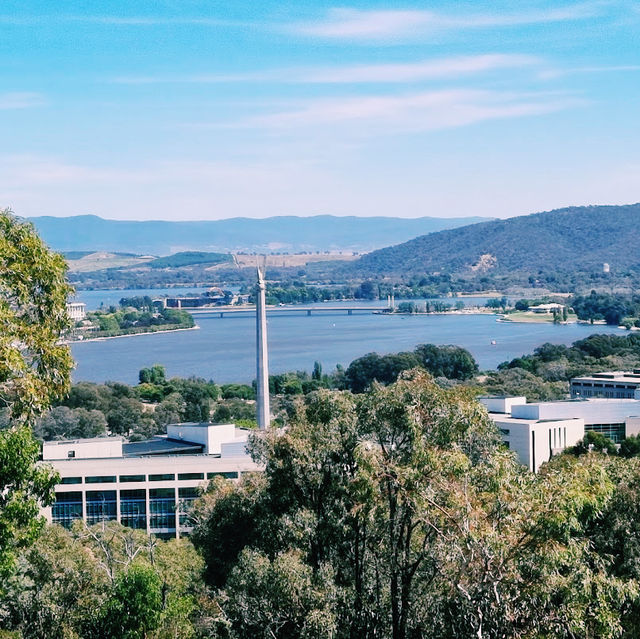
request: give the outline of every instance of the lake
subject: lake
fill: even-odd
[[[607,326],[535,324],[498,322],[493,314],[403,315],[347,314],[343,311],[334,313],[283,315],[271,316],[268,321],[269,357],[270,371],[274,374],[294,370],[312,370],[314,361],[320,361],[326,373],[333,370],[337,363],[346,366],[356,358],[373,351],[381,354],[412,349],[420,343],[451,344],[463,346],[473,354],[482,369],[495,368],[499,363],[530,352],[544,342],[568,344],[594,333],[610,333],[625,334],[623,330]],[[131,384],[137,383],[139,369],[158,363],[165,365],[168,376],[198,376],[221,383],[234,382],[250,382],[255,376],[255,316],[225,316],[227,317],[195,316],[199,330],[161,333],[73,344],[72,352],[77,364],[73,377],[75,381],[119,381]],[[125,291],[117,291],[118,300]]]

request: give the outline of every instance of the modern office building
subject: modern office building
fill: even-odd
[[[572,379],[570,383],[571,398],[593,398],[591,397],[640,399],[640,369],[635,369],[630,372],[618,371],[604,372],[596,373],[592,375],[579,377]]]
[[[516,453],[521,463],[532,471],[537,472],[542,464],[565,449],[578,443],[584,436],[585,429],[584,420],[578,417],[556,418],[541,418],[534,413],[523,416],[518,414],[518,409],[535,405],[526,403],[526,397],[484,397],[479,400],[487,409],[490,416],[499,430],[504,443]]]
[[[83,519],[89,524],[111,520],[164,537],[173,537],[177,534],[188,533],[187,514],[190,506],[209,479],[219,476],[237,480],[243,473],[260,470],[246,451],[248,431],[237,428],[232,424],[186,423],[167,426],[167,437],[157,437],[147,441],[129,443],[118,437],[44,442],[43,447],[43,462],[49,463],[60,473],[61,481],[56,487],[56,502],[44,512],[48,520],[68,527],[77,519]]]
[[[527,403],[525,397],[484,397],[479,400],[486,408],[499,429],[504,443],[516,452],[521,462],[531,470],[537,472],[541,464],[547,461],[554,455],[575,444],[583,438],[586,431],[600,432],[617,443],[629,435],[638,435],[640,431],[640,399],[613,399],[597,398]]]

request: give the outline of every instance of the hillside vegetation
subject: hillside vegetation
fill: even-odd
[[[151,268],[175,268],[184,266],[208,264],[209,265],[232,262],[232,256],[227,254],[204,252],[181,252],[173,255],[154,259],[145,265]]]
[[[638,224],[640,220],[640,204],[623,206],[604,206],[574,207],[467,226],[425,235],[401,244],[373,252],[342,268],[342,272],[355,277],[390,276],[412,276],[424,274],[445,273],[471,280],[485,279],[494,283],[521,283],[536,284],[571,283],[573,274],[590,274],[596,279],[603,275],[618,279],[640,271],[640,244],[638,240]],[[611,274],[603,273],[603,263],[610,264]]]

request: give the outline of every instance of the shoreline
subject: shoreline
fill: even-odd
[[[68,345],[80,343],[97,342],[115,339],[127,338],[154,335],[161,333],[171,333],[185,331],[199,330],[200,326],[196,325],[188,328],[178,328],[172,329],[151,331],[119,335],[98,337],[83,339],[66,340],[59,342],[62,344]]]

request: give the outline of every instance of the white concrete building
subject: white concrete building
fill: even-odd
[[[589,398],[593,397],[616,398],[631,398],[640,399],[640,369],[635,369],[632,371],[613,371],[596,373],[592,375],[573,378],[570,383],[570,390],[572,398]]]
[[[43,512],[49,521],[68,527],[77,519],[83,519],[89,524],[111,520],[164,537],[172,537],[190,530],[186,523],[188,508],[208,481],[217,476],[238,480],[242,473],[261,470],[246,452],[248,431],[236,428],[233,424],[186,423],[169,426],[167,436],[141,442],[125,442],[121,437],[45,442],[43,446],[43,463],[49,463],[60,473],[61,482],[56,488],[56,503]]]
[[[530,310],[535,313],[546,314],[550,314],[556,311],[560,311],[564,308],[564,304],[554,303],[548,303],[532,306],[531,305]]]
[[[542,464],[566,448],[579,442],[584,436],[585,427],[583,419],[576,417],[549,419],[549,418],[540,419],[534,415],[516,417],[518,409],[527,406],[525,397],[488,397],[479,399],[486,408],[499,430],[504,443],[516,453],[522,464],[536,473]]]
[[[82,302],[68,302],[66,305],[67,312],[69,316],[74,322],[83,320],[86,316],[86,304]]]
[[[525,397],[486,397],[480,399],[499,429],[505,444],[515,451],[522,463],[534,472],[554,455],[575,444],[583,438],[586,431],[597,431],[618,443],[625,437],[640,434],[640,399],[612,399],[596,398],[527,403]]]

